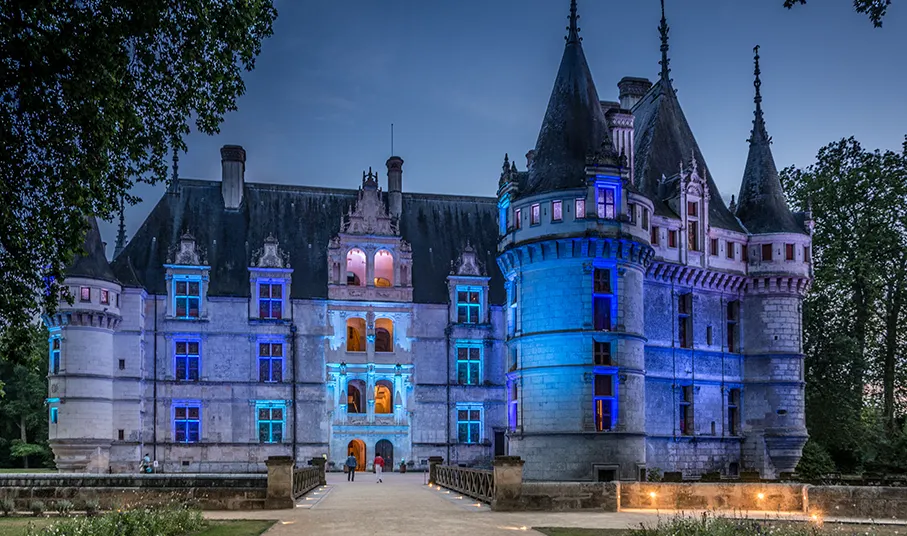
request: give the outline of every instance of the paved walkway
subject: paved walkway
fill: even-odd
[[[602,528],[624,528],[654,521],[654,516],[647,513],[510,513],[491,512],[487,506],[469,498],[424,485],[426,473],[384,474],[384,483],[376,484],[373,473],[358,473],[356,482],[347,482],[344,473],[327,473],[327,487],[316,490],[301,500],[293,510],[207,512],[206,516],[213,519],[278,519],[277,524],[265,536],[310,535],[328,536],[401,535],[419,535],[480,536],[526,534],[539,534],[529,529],[534,526],[548,526]]]

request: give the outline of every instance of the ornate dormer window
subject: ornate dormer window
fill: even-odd
[[[328,244],[329,299],[354,300],[412,301],[412,251],[410,245],[401,238],[398,226],[389,213],[378,182],[378,176],[370,169],[363,176],[355,207],[350,207],[345,216],[341,217],[339,233]]]
[[[679,212],[683,215],[685,221],[687,250],[691,252],[703,252],[708,238],[708,209],[710,196],[707,181],[704,173],[700,173],[699,166],[695,154],[692,154],[690,168],[686,170],[681,163],[680,184]]]
[[[448,277],[450,296],[450,323],[471,325],[488,323],[488,283],[489,279],[474,247],[467,243],[457,261],[453,264],[451,273]]]
[[[179,244],[172,249],[165,265],[169,296],[167,313],[170,318],[186,320],[197,320],[207,317],[205,306],[210,267],[206,263],[204,250],[198,247],[195,238],[187,232],[181,236]]]
[[[293,271],[290,266],[288,255],[279,248],[279,241],[272,235],[268,235],[263,244],[263,248],[254,252],[252,256],[252,265],[249,269],[251,287],[250,318],[265,320],[279,320],[288,317],[291,279]]]

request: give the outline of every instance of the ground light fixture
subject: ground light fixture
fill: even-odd
[[[761,492],[757,494],[757,497],[759,500],[763,500],[765,498],[765,494]]]

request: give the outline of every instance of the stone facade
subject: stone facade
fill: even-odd
[[[662,20],[663,68],[659,82],[629,77],[620,83],[620,103],[599,101],[573,18],[565,52],[536,148],[528,153],[524,172],[506,158],[495,199],[404,193],[402,158],[387,160],[388,192],[370,168],[356,191],[246,183],[244,149],[229,145],[222,150],[222,182],[176,179],[135,235],[108,266],[94,225],[87,255],[76,263],[65,281],[76,300],[47,319],[58,366],[50,375],[51,441],[60,469],[131,472],[148,453],[164,472],[262,472],[269,456],[324,457],[337,470],[352,451],[365,469],[378,451],[396,468],[403,460],[424,468],[432,455],[449,462],[488,465],[495,454],[522,456],[526,480],[638,480],[650,470],[733,474],[748,468],[769,478],[794,469],[806,439],[800,309],[811,275],[809,212],[793,214],[777,195],[781,188],[767,145],[759,97],[740,209],[725,206],[681,110],[667,72],[667,24]]]

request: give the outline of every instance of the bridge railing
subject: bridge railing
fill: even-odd
[[[323,467],[315,466],[296,468],[293,471],[293,495],[294,499],[298,498],[302,496],[322,484],[324,471]]]
[[[473,498],[491,504],[495,499],[495,484],[494,471],[443,465],[436,465],[434,476],[434,483],[442,487],[456,491]]]

